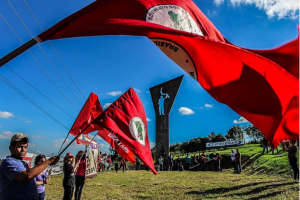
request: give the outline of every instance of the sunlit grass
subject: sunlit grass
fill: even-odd
[[[120,172],[105,172],[92,179],[88,179],[83,189],[82,199],[159,199],[246,199],[259,199],[263,198],[272,199],[299,199],[299,184],[289,179],[278,176],[257,175],[233,174],[231,169],[220,173],[216,172],[160,172],[155,177],[151,172],[143,171],[138,172],[134,171],[128,171],[124,173]],[[46,195],[47,199],[62,199],[63,193],[62,181],[63,175],[53,176],[50,183],[46,189]]]

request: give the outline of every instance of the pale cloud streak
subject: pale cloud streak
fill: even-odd
[[[106,109],[113,103],[105,103],[103,107],[105,109]]]
[[[204,107],[207,108],[213,108],[213,104],[209,104],[205,103]]]
[[[249,121],[243,117],[241,117],[237,120],[234,120],[233,123],[238,124],[245,123],[249,123]]]
[[[111,91],[113,92],[108,92],[107,95],[112,96],[117,96],[122,94],[122,91]]]
[[[187,107],[180,107],[179,109],[179,113],[182,115],[191,115],[196,113],[191,109]]]
[[[263,10],[264,10],[268,17],[270,18],[277,17],[278,19],[285,18],[290,18],[295,19],[300,16],[299,15],[299,0],[225,0],[230,3],[229,4],[233,6],[250,5],[255,5],[258,9]],[[214,4],[218,6],[224,3],[226,1],[224,0],[214,0]]]
[[[146,118],[146,119],[148,122],[153,121],[149,118]]]
[[[0,111],[0,118],[4,118],[7,119],[14,116],[12,113],[5,111]]]

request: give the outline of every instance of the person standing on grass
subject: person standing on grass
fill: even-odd
[[[109,156],[107,160],[108,165],[107,170],[108,171],[110,171],[110,168],[112,163],[111,156]]]
[[[178,171],[182,171],[182,160],[178,154],[178,157],[176,161],[177,161]]]
[[[169,169],[167,170],[172,171],[173,167],[173,156],[171,153],[169,157],[168,156],[168,161]]]
[[[240,174],[242,172],[241,161],[241,154],[239,150],[240,149],[236,149],[236,155],[235,156],[236,160],[235,158],[236,168],[236,173]]]
[[[162,156],[161,155],[159,159],[158,157],[158,162],[160,167],[160,171],[163,171],[163,164],[164,160]]]
[[[221,172],[222,171],[221,164],[222,157],[221,156],[219,153],[216,153],[216,157],[214,158],[216,165],[216,171]]]
[[[204,151],[203,151],[201,155],[200,156],[200,162],[202,169],[202,171],[205,171],[205,165],[206,157],[207,157]]]
[[[193,158],[194,162],[194,165],[197,165],[198,163],[197,157],[195,153]]]
[[[235,158],[236,152],[235,154],[234,149],[232,149],[231,152],[232,152],[231,156],[231,160],[234,171],[235,173],[236,171],[236,161],[235,163],[236,157]]]
[[[263,150],[262,154],[264,154],[266,148],[267,152],[268,155],[268,141],[264,136],[263,141]]]
[[[284,142],[284,146],[283,144],[284,150],[288,152],[288,157],[290,165],[292,168],[294,172],[294,180],[299,180],[299,170],[297,162],[297,146],[295,145],[296,141],[297,140],[291,140],[288,142]]]
[[[37,186],[38,198],[36,199],[40,200],[44,200],[45,198],[45,184],[48,184],[50,180],[50,176],[52,173],[52,167],[49,172],[49,176],[48,173],[47,174],[46,169],[42,172],[36,177],[34,179],[36,183]],[[38,155],[35,159],[35,163],[34,161],[35,166],[37,166],[41,164],[46,161],[46,156],[44,155]]]
[[[188,171],[190,167],[191,162],[191,158],[187,152],[187,156],[185,157],[186,171]]]
[[[79,166],[76,173],[75,180],[75,188],[76,186],[75,195],[75,200],[80,200],[83,187],[85,182],[86,176],[87,163],[86,160],[86,152],[80,151],[79,151],[76,156],[76,163],[79,163]]]
[[[123,172],[125,172],[126,168],[126,160],[123,156],[121,160],[120,169],[122,166]]]
[[[78,164],[77,162],[74,168],[73,166],[74,162],[74,158],[72,154],[69,152],[68,152],[65,157],[64,160],[64,164],[63,168],[64,176],[63,182],[64,192],[63,200],[72,200],[75,184],[75,172],[77,169],[79,165],[79,161]]]
[[[136,171],[140,171],[140,166],[141,162],[138,156],[136,156]]]
[[[0,168],[0,200],[7,200],[11,199],[18,200],[37,200],[38,196],[37,187],[34,178],[44,171],[49,165],[55,165],[59,161],[60,157],[56,156],[52,157],[39,165],[32,168],[29,168],[28,164],[23,160],[27,153],[28,148],[29,140],[25,135],[21,133],[16,133],[11,139],[9,148],[11,155],[2,160]]]

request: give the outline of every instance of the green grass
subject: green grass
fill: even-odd
[[[231,169],[220,173],[216,172],[160,172],[155,177],[151,172],[143,171],[138,172],[134,171],[130,171],[123,173],[108,172],[102,173],[92,179],[88,179],[83,189],[82,199],[159,199],[276,199],[280,200],[289,199],[299,199],[299,183],[287,179],[280,176],[254,175],[240,174],[233,174]],[[52,176],[50,184],[46,186],[46,199],[62,199],[63,193],[62,181],[63,175]]]
[[[270,174],[280,174],[283,176],[291,176],[292,172],[287,156],[287,152],[284,152],[280,146],[278,146],[279,154],[274,150],[275,155],[274,156],[270,150],[268,154],[262,154],[262,147],[258,144],[246,144],[246,145],[238,147],[242,155],[242,159],[244,157],[242,164],[243,167],[246,167],[246,172],[253,174],[261,174],[265,173]],[[218,150],[210,150],[206,152],[207,154],[214,153],[220,153],[220,155],[225,155],[230,156],[232,147],[227,148]],[[177,155],[182,155],[181,153],[175,152],[173,157],[177,158]],[[190,155],[194,155],[195,153],[190,153]]]

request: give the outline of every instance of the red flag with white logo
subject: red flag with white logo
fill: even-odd
[[[99,130],[97,134],[102,138],[109,144],[113,147],[118,154],[123,157],[129,161],[134,164],[136,162],[134,153],[132,151],[129,146],[120,141],[116,135],[104,129],[100,131]]]
[[[92,93],[91,93],[85,104],[80,112],[71,129],[70,130],[70,134],[73,134],[71,135],[76,136],[81,133],[81,131],[85,129],[89,124],[90,126],[85,130],[83,134],[87,134],[94,131],[99,129],[99,127],[95,127],[95,125],[91,125],[90,124],[95,118],[101,114],[103,110],[101,105],[96,94]]]
[[[144,108],[138,96],[133,89],[130,89],[126,92],[118,99],[105,110],[100,116],[95,119],[92,123],[100,126],[104,128],[117,137],[118,140],[127,146],[129,150],[130,150],[142,160],[147,167],[155,174],[157,174],[156,170],[155,170],[152,156],[148,137],[147,124],[146,116]]]
[[[103,35],[137,35],[146,36],[152,40],[156,46],[190,75],[198,81],[204,89],[208,91],[216,100],[227,105],[261,130],[273,147],[278,145],[283,139],[299,139],[299,102],[299,81],[298,77],[299,47],[299,39],[277,49],[262,51],[243,49],[228,42],[209,20],[191,0],[180,1],[176,0],[103,0],[97,1],[68,17],[38,36],[41,41],[72,37]]]

